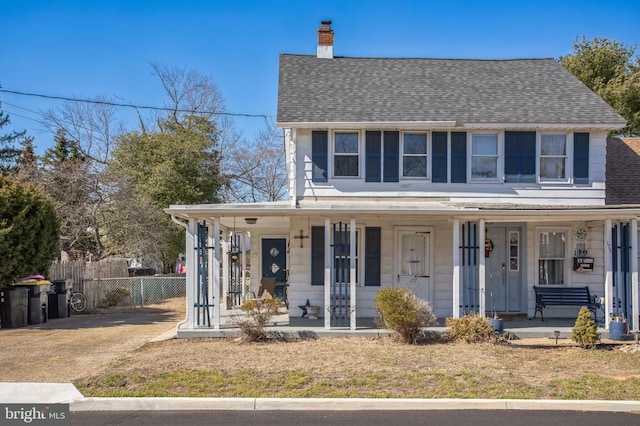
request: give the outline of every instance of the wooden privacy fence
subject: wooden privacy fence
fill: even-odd
[[[51,265],[47,279],[52,280],[73,279],[74,284],[73,291],[83,291],[83,282],[86,280],[97,280],[109,278],[124,278],[128,277],[128,260],[125,258],[109,258],[94,262],[74,261],[67,261],[57,262]]]

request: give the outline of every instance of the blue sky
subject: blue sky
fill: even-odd
[[[572,52],[575,37],[605,37],[631,46],[640,43],[640,0],[575,0],[451,1],[368,0],[356,1],[247,1],[162,1],[112,1],[0,0],[0,83],[3,89],[57,96],[83,98],[105,95],[140,105],[162,106],[164,95],[158,80],[152,73],[150,62],[194,69],[214,79],[226,101],[227,110],[231,113],[268,115],[275,122],[277,102],[278,55],[282,53],[315,54],[318,27],[322,19],[332,19],[335,33],[334,54],[340,56],[463,58],[485,59],[558,57]],[[37,112],[57,107],[61,102],[0,92],[1,108],[10,115],[12,123],[0,132],[28,130],[40,152],[51,145],[53,135],[42,129]],[[235,119],[237,129],[250,140],[265,123],[259,118]],[[130,128],[136,125],[132,111],[122,109],[121,117]]]

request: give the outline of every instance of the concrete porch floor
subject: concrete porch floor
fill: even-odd
[[[372,337],[389,336],[391,332],[377,326],[373,318],[357,318],[357,326],[355,330],[345,327],[337,327],[328,330],[324,328],[324,317],[316,320],[300,317],[296,315],[290,317],[286,311],[272,317],[267,329],[272,332],[296,336],[321,337],[342,337],[349,336]],[[575,318],[547,318],[543,321],[539,318],[529,320],[523,316],[522,317],[504,318],[504,334],[510,339],[543,338],[555,339],[555,331],[560,331],[559,338],[570,339],[572,330],[575,323]],[[234,337],[239,335],[238,320],[244,316],[241,310],[232,310],[221,311],[221,327],[218,331],[207,327],[199,327],[195,329],[179,329],[176,334],[178,338],[201,337]],[[447,330],[445,326],[445,319],[438,319],[438,324],[425,330],[429,331],[443,333]],[[602,340],[609,340],[609,332],[604,329],[604,323],[598,323],[598,331]],[[626,339],[633,343],[634,335],[628,335]]]

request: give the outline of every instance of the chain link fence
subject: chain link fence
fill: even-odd
[[[93,309],[120,305],[139,306],[144,306],[148,304],[158,303],[167,299],[186,296],[186,276],[142,276],[140,277],[92,279],[84,279],[82,283],[74,283],[74,291],[79,291],[85,294],[87,301],[87,309]]]

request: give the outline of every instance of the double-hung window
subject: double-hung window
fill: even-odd
[[[538,230],[538,285],[565,285],[566,281],[567,251],[567,240],[568,232],[563,230]]]
[[[335,132],[334,137],[333,175],[336,177],[359,177],[359,138],[357,132]]]
[[[542,134],[540,141],[540,181],[565,181],[567,178],[567,138],[566,134]]]
[[[427,178],[428,174],[427,169],[428,160],[427,155],[427,133],[403,133],[403,157],[402,162],[403,178]]]
[[[495,180],[498,176],[498,134],[473,134],[471,144],[471,180]]]

